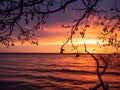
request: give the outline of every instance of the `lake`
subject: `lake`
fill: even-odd
[[[88,90],[93,87],[100,82],[99,81],[96,72],[96,63],[95,61],[90,55],[86,54],[80,54],[80,56],[76,58],[74,54],[67,54],[63,55],[59,54],[24,54],[21,53],[17,54],[0,54],[0,90]],[[115,62],[109,64],[107,70],[102,76],[103,81],[109,85],[109,90],[120,90],[120,66],[117,66],[118,62],[120,65],[120,55],[115,56],[115,55],[110,56],[106,54],[96,54],[95,57],[104,56],[102,57],[107,57],[110,59],[107,61],[112,60]]]

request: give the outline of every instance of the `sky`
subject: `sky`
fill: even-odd
[[[77,5],[81,2],[76,2],[68,6],[65,12],[61,11],[54,14],[51,14],[48,19],[46,24],[44,25],[44,29],[42,30],[38,30],[36,33],[37,38],[39,42],[39,44],[38,46],[34,45],[32,45],[28,42],[25,42],[22,46],[20,41],[16,41],[16,45],[15,46],[11,46],[8,48],[7,48],[4,46],[0,46],[0,53],[4,52],[11,53],[9,52],[16,53],[59,53],[60,51],[60,49],[63,44],[67,39],[70,35],[70,29],[64,28],[60,26],[64,25],[68,25],[69,22],[72,22],[72,20],[78,17],[79,17],[80,14],[77,12],[73,10],[70,9],[75,7],[75,6],[79,7],[79,5]],[[104,44],[101,39],[100,41],[98,38],[99,37],[101,33],[102,27],[99,27],[95,28],[93,23],[90,25],[93,27],[88,28],[86,32],[85,31],[85,36],[86,37],[82,38],[78,31],[74,36],[73,41],[73,42],[78,49],[79,51],[79,53],[84,53],[84,42],[86,43],[88,51],[91,52],[94,50],[94,53],[107,53],[116,52],[116,48],[111,46],[105,47],[102,45]],[[68,42],[68,43],[65,47],[65,53],[74,53],[76,52],[72,47],[70,42]],[[107,6],[106,6],[109,0],[106,0],[106,3],[102,4],[102,6],[107,8]],[[114,32],[119,34],[118,35],[120,34],[120,32],[118,31]],[[109,4],[112,4],[112,0],[111,1]],[[120,36],[118,36],[118,39],[120,39]]]

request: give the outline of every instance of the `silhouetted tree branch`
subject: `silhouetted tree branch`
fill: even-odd
[[[64,46],[69,42],[71,42],[72,47],[77,51],[76,57],[80,56],[79,55],[78,52],[79,52],[77,48],[74,44],[74,43],[73,39],[76,32],[80,32],[79,33],[83,39],[85,37],[85,33],[88,28],[90,28],[94,21],[95,23],[96,21],[95,27],[101,26],[103,28],[100,36],[98,37],[104,41],[102,42],[107,42],[106,46],[107,45],[116,46],[114,47],[119,48],[120,46],[120,40],[117,38],[118,34],[113,32],[116,30],[120,30],[120,9],[118,4],[116,3],[120,2],[120,0],[113,0],[113,4],[106,9],[107,8],[102,8],[102,4],[100,4],[106,1],[107,0],[0,0],[0,44],[7,46],[5,47],[14,46],[14,40],[17,36],[17,39],[21,41],[23,43],[26,41],[30,41],[32,45],[33,44],[39,45],[37,39],[34,38],[35,34],[35,31],[39,29],[42,30],[43,25],[46,24],[47,20],[48,19],[50,14],[61,11],[61,10],[65,11],[66,7],[71,4],[72,4],[77,1],[81,1],[82,2],[78,5],[83,7],[76,8],[76,7],[71,9],[74,10],[78,12],[79,13],[79,17],[75,17],[75,18],[72,23],[69,24],[71,25],[63,25],[64,28],[69,28],[71,31],[70,35],[61,47],[60,52],[61,53],[63,53],[65,51]],[[107,67],[107,64],[104,58],[100,57],[104,64],[104,66],[100,66],[98,59],[91,53],[88,51],[87,50],[86,45],[84,44],[86,52],[93,57],[96,62],[96,70],[100,83],[93,88],[92,90],[95,90],[100,87],[103,87],[104,90],[106,90],[109,88],[108,87],[103,81],[101,77],[105,71]],[[28,29],[27,29],[23,26],[31,24],[29,23],[34,21],[35,25]],[[100,73],[99,69],[101,68],[103,69]]]
[[[50,14],[53,13],[58,12],[62,10],[65,11],[65,9],[68,5],[74,3],[72,2],[80,1],[78,0],[57,0],[59,1],[53,0],[1,0],[0,3],[0,44],[4,45],[8,47],[12,45],[13,47],[14,45],[14,41],[15,35],[16,35],[18,39],[22,41],[22,43],[25,41],[29,41],[33,44],[37,44],[38,46],[38,41],[34,38],[35,34],[35,31],[39,29],[42,29],[43,25],[46,24],[47,20],[48,19]],[[96,21],[97,22],[95,26],[100,26],[100,24],[103,28],[103,32],[102,32],[100,37],[98,38],[103,40],[103,42],[108,42],[107,46],[108,45],[111,45],[117,47],[115,48],[119,48],[120,46],[120,41],[117,37],[118,35],[113,33],[115,32],[113,31],[120,29],[120,14],[119,5],[119,0],[114,0],[112,5],[106,10],[104,6],[102,9],[102,5],[101,2],[103,3],[106,1],[102,0],[80,0],[81,1],[79,4],[80,8],[72,8],[72,10],[74,10],[78,12],[80,14],[79,17],[75,17],[72,24],[69,26],[63,25],[64,28],[70,28],[71,30],[71,34],[61,47],[61,50],[63,50],[64,46],[70,41],[73,48],[77,50],[78,53],[78,51],[73,41],[73,35],[77,32],[79,32],[82,37],[83,38],[84,38],[86,30],[92,25],[94,21],[93,18],[96,18],[95,22]],[[24,28],[25,24],[28,25],[31,21],[36,23],[34,26],[28,29]],[[108,35],[111,36],[111,37],[108,37]],[[114,35],[114,39],[112,36]]]
[[[105,84],[102,78],[102,76],[107,68],[107,64],[108,65],[106,61],[103,57],[100,56],[100,59],[99,61],[94,55],[94,54],[89,52],[87,49],[85,42],[84,41],[85,52],[86,52],[91,56],[92,56],[96,63],[96,70],[99,81],[100,81],[99,84],[98,84],[94,87],[89,89],[92,90],[96,90],[101,87],[104,89],[102,90],[108,90],[108,88],[109,88],[107,83]],[[100,61],[101,59],[103,63],[102,67],[100,64]],[[103,65],[104,65],[104,66],[103,67]],[[100,70],[101,70],[101,71],[100,72]]]
[[[0,3],[0,44],[4,45],[8,47],[12,45],[13,47],[14,45],[14,33],[16,34],[17,32],[17,38],[22,41],[22,44],[25,41],[31,41],[32,44],[37,44],[38,46],[38,43],[36,39],[34,37],[35,34],[34,34],[37,29],[42,29],[42,26],[46,23],[47,19],[49,16],[49,14],[57,12],[63,10],[65,10],[66,6],[67,6],[71,3],[75,2],[77,0],[58,0],[60,1],[52,0],[1,0]],[[24,28],[24,24],[25,22],[27,26],[31,21],[35,22],[37,24],[30,29],[26,29]]]
[[[82,37],[83,38],[84,38],[86,30],[96,21],[97,23],[95,25],[96,27],[101,26],[103,28],[103,32],[101,32],[101,35],[97,38],[103,41],[104,43],[106,42],[107,44],[105,45],[110,46],[110,45],[117,48],[117,50],[120,46],[120,41],[117,37],[117,34],[113,32],[116,30],[120,30],[120,13],[119,6],[117,4],[118,0],[114,1],[113,5],[111,5],[108,9],[107,11],[106,9],[101,7],[100,2],[101,4],[102,0],[82,0],[82,2],[84,6],[84,7],[76,9],[72,9],[75,10],[76,10],[80,12],[80,18],[79,16],[78,19],[75,19],[73,24],[70,26],[65,26],[63,25],[64,28],[70,28],[71,30],[71,34],[61,47],[61,48],[65,48],[63,47],[70,41],[74,49],[76,49],[78,53],[78,51],[76,47],[73,42],[73,37],[74,39],[73,35],[77,32],[79,32]],[[96,18],[96,20],[92,20],[95,18]],[[81,15],[81,13],[82,13],[84,14]]]
[[[89,16],[93,11],[94,7],[96,6],[99,1],[100,0],[95,0],[91,2],[91,0],[88,1],[88,5],[85,1],[86,0],[82,0],[84,5],[85,5],[84,13],[80,18],[75,21],[75,22],[76,23],[71,26],[62,26],[66,28],[71,28],[71,35],[69,37],[64,43],[61,47],[62,49],[67,43],[68,42],[70,41],[72,45],[73,48],[77,50],[77,54],[78,52],[78,51],[76,47],[74,46],[73,41],[72,39],[74,34],[75,34],[76,30],[77,32],[78,30],[79,25],[81,25],[87,21],[89,17]],[[83,30],[85,31],[80,32],[80,33],[83,39],[84,37],[84,35],[86,30],[89,26],[85,25],[85,28],[87,28]]]

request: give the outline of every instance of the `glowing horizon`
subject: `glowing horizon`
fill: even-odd
[[[19,43],[15,46],[7,48],[4,46],[0,47],[0,52],[27,52],[34,53],[32,52],[37,53],[59,53],[60,49],[63,44],[63,42],[67,39],[62,38],[62,39],[55,37],[58,39],[51,38],[51,41],[50,39],[46,39],[46,41],[44,37],[43,41],[41,41],[42,39],[39,41],[39,46],[33,45],[31,45],[31,44],[27,42],[23,45],[19,44],[22,42],[16,42]],[[95,49],[94,53],[111,53],[116,51],[116,49],[112,47],[104,47],[103,44],[104,46],[103,42],[96,39],[75,39],[74,44],[77,48],[78,46],[77,50],[78,48],[79,53],[85,53],[84,42],[86,43],[87,49],[90,53],[91,52]],[[76,50],[72,49],[74,48],[72,47],[70,42],[69,41],[65,47],[64,46],[65,52],[66,53],[76,53]],[[98,44],[96,43],[99,42]]]
[[[16,46],[11,47],[7,48],[4,46],[0,46],[0,52],[40,52],[45,53],[43,52],[52,53],[59,53],[60,49],[63,44],[67,39],[70,35],[70,29],[63,28],[60,26],[58,27],[54,26],[49,27],[51,26],[48,27],[50,28],[46,28],[38,33],[38,30],[37,33],[38,37],[37,38],[39,42],[39,46],[33,45],[30,44],[29,41],[25,42],[22,46],[20,41],[15,41],[16,45]],[[86,52],[84,50],[84,42],[86,43],[88,50],[88,51],[92,52],[94,49],[94,53],[104,53],[115,52],[116,49],[112,47],[108,47],[106,48],[110,48],[112,49],[107,49],[105,50],[106,47],[103,47],[103,44],[106,44],[101,41],[103,40],[99,40],[98,37],[100,35],[100,31],[98,29],[94,29],[90,28],[86,31],[85,36],[82,40],[80,33],[79,35],[79,31],[78,33],[77,31],[73,38],[73,44],[77,47],[79,52],[82,53]],[[68,42],[64,49],[65,49],[65,53],[75,53],[76,51],[72,48],[71,43],[72,42]]]

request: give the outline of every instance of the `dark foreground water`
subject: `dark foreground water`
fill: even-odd
[[[98,78],[96,74],[96,64],[92,57],[88,55],[84,54],[80,55],[80,57],[76,58],[75,55],[69,55],[49,54],[0,54],[0,90],[87,90],[91,87],[97,86],[95,85],[99,83],[99,82]],[[109,87],[110,90],[120,90],[120,67],[114,66],[112,62],[108,67],[107,71],[102,77],[104,81],[104,82],[108,83]],[[116,64],[119,63],[120,63],[120,54],[117,58]],[[110,57],[113,58],[110,60],[116,60],[114,56],[114,58]],[[97,54],[96,57],[98,56]]]

